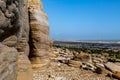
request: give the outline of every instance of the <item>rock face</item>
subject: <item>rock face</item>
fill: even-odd
[[[16,69],[17,61],[16,63],[17,59],[17,55],[18,53],[16,49],[12,47],[10,47],[3,45],[0,43],[0,80],[16,80]]]
[[[21,4],[19,3],[22,2],[22,0],[19,2],[19,0],[0,0],[0,80],[16,80],[16,76],[17,72],[16,71],[17,65],[18,53],[17,48],[16,48],[19,43],[20,39],[21,39],[21,35],[23,27],[22,23],[21,14],[22,10],[21,9]]]
[[[51,41],[48,35],[49,35],[49,26],[46,14],[44,13],[42,9],[42,5],[41,1],[37,0],[29,0],[29,4],[30,20],[30,49],[31,47],[30,51],[31,49],[30,58],[32,63],[36,65],[37,64],[41,64],[41,67],[47,65],[48,65],[49,61],[49,51],[51,43]]]
[[[42,66],[43,62],[45,66],[47,64],[49,63],[49,58],[48,54],[50,49],[51,42],[52,43],[49,37],[48,38],[49,32],[49,25],[47,19],[47,15],[43,12],[42,7],[42,3],[38,0],[0,0],[0,80],[17,80],[15,79],[20,80],[23,75],[28,77],[24,77],[22,80],[32,80],[32,78],[30,79],[32,68],[31,61],[30,63],[29,56],[31,59],[32,63],[36,64],[40,63]],[[16,77],[16,73],[19,76],[17,77]],[[29,8],[29,12],[28,10]]]
[[[1,0],[0,3],[0,39],[1,43],[10,47],[17,47],[15,46],[19,43],[17,42],[21,39],[18,39],[22,36],[20,34],[22,26],[21,24],[20,13],[20,7],[19,9],[20,5],[18,5],[18,0],[11,0],[13,1],[5,0]]]

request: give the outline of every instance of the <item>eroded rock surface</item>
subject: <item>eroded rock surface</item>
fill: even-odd
[[[29,4],[30,20],[30,43],[31,51],[30,56],[31,62],[36,65],[39,64],[41,64],[41,67],[49,64],[49,51],[51,43],[51,41],[48,35],[49,35],[49,26],[46,14],[44,13],[42,9],[42,5],[41,1],[37,0],[29,0]],[[32,66],[36,67],[34,65]]]
[[[16,48],[19,43],[21,37],[22,25],[22,19],[20,18],[21,14],[21,4],[18,3],[20,3],[19,0],[0,0],[0,68],[1,66],[0,71],[0,80],[16,80],[17,71],[16,68],[17,70],[17,65],[18,53],[17,48]]]
[[[18,54],[17,56],[18,53],[17,50],[13,47],[9,47],[4,45],[0,43],[0,80],[16,80],[16,74],[17,76],[16,72],[17,58]]]
[[[24,77],[22,80],[30,80],[31,76],[32,68],[31,61],[30,63],[29,57],[31,58],[32,62],[32,63],[36,64],[37,63],[41,63],[41,66],[44,62],[44,65],[48,64],[49,62],[48,52],[50,48],[51,42],[50,38],[48,37],[49,33],[49,25],[47,20],[47,16],[42,10],[42,3],[38,0],[0,0],[0,68],[0,80],[17,80],[15,79],[20,80],[23,75],[28,77]],[[16,75],[16,71],[18,76],[19,77],[14,76]],[[29,12],[28,10],[29,8],[30,10]],[[29,14],[30,11],[30,15]],[[30,22],[29,20],[30,18]],[[17,65],[19,66],[16,66]],[[8,78],[10,79],[7,79]]]

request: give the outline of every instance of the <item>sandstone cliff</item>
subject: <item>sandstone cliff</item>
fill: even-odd
[[[49,52],[51,41],[49,37],[48,38],[49,32],[49,25],[47,19],[47,15],[43,12],[42,7],[42,3],[38,0],[29,0],[29,4],[30,20],[30,49],[31,47],[30,51],[31,50],[30,54],[29,58],[30,57],[32,63],[35,64],[41,64],[41,66],[47,65],[49,62]]]
[[[19,0],[0,0],[0,57],[1,61],[0,68],[1,66],[0,71],[0,80],[16,80],[16,69],[18,56],[17,45],[19,44],[22,34],[22,30],[23,28],[21,16],[22,16],[21,14],[22,12],[21,7],[21,3],[20,5]]]
[[[21,80],[21,77],[22,76],[24,75],[24,77],[22,80],[28,80],[32,80],[32,78],[30,79],[31,74],[32,70],[32,67],[31,62],[34,64],[39,64],[42,66],[40,67],[48,65],[49,61],[49,54],[50,46],[52,43],[52,42],[49,37],[49,25],[47,19],[47,15],[43,12],[42,8],[42,4],[41,1],[37,0],[0,0],[0,80],[17,80],[15,79]],[[30,78],[28,79],[25,77],[26,75]],[[30,62],[29,57],[31,60]],[[18,77],[15,76],[18,75]]]

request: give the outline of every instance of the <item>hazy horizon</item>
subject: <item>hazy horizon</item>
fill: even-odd
[[[120,0],[42,0],[44,8],[44,10],[47,14],[48,16],[50,27],[50,35],[52,39],[57,40],[120,40],[120,4]]]

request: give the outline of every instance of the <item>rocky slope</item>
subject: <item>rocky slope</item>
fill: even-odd
[[[48,54],[49,49],[50,51],[50,46],[52,43],[52,42],[48,36],[49,34],[49,25],[47,19],[47,15],[43,12],[42,8],[42,4],[41,1],[37,0],[0,0],[0,68],[0,80],[21,80],[32,80],[32,78],[30,77],[32,74],[32,67],[31,63],[36,64],[40,63],[41,65],[41,67],[47,65],[48,65],[49,61]],[[29,57],[31,60],[31,62],[30,63]],[[17,78],[16,76],[17,74]],[[21,78],[23,77],[23,79]],[[24,75],[24,78],[23,76]]]
[[[78,52],[74,50],[70,50],[66,48],[58,48],[54,47],[53,50],[53,56],[50,58],[51,60],[50,66],[45,70],[42,70],[38,69],[34,71],[33,80],[40,80],[38,79],[43,80],[119,80],[120,78],[120,65],[117,63],[108,62],[107,57],[109,57],[110,56],[106,53],[102,54],[90,54],[83,52]]]

